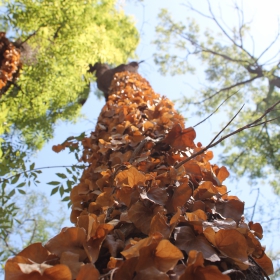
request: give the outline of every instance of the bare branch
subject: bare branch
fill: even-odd
[[[256,59],[244,48],[241,44],[237,44],[237,42],[229,35],[216,18],[213,12],[211,7],[210,2],[211,1],[207,0],[208,4],[208,8],[213,20],[223,33],[233,44],[244,52],[255,62],[256,62]]]
[[[224,140],[230,137],[231,136],[236,134],[244,130],[263,124],[263,122],[259,122],[270,112],[279,104],[280,104],[280,100],[266,110],[259,118],[252,122],[228,134],[216,141],[215,141],[219,135],[223,132],[234,119],[243,107],[244,105],[241,108],[227,124],[213,139],[207,146],[198,152],[192,155],[179,163],[175,166],[173,167],[177,169],[184,164],[197,156],[203,153],[210,148],[215,146]]]
[[[30,170],[23,171],[9,177],[8,178],[0,179],[0,183],[7,181],[5,182],[9,181],[8,180],[17,176],[19,176],[24,173],[27,173],[32,172],[38,170],[46,169],[57,168],[65,168],[75,166],[73,167],[82,168],[88,167],[85,165],[66,165],[64,166],[50,166],[37,168]]]
[[[278,24],[278,30],[277,34],[275,38],[268,46],[259,56],[256,61],[256,62],[270,49],[275,43],[278,39],[280,35],[279,28],[279,22]]]
[[[211,114],[201,121],[192,127],[195,127],[202,123],[209,118],[216,112],[217,112],[222,105],[229,99],[239,91],[238,89],[237,91],[232,94],[225,99]]]
[[[255,212],[256,207],[259,197],[259,192],[260,194],[259,189],[258,187],[257,189],[255,189],[251,190],[250,195],[253,191],[257,190],[257,196],[255,200],[253,207],[252,205],[253,211],[251,217],[251,221],[253,221],[253,219]]]
[[[241,82],[239,82],[235,84],[221,89],[210,96],[198,102],[193,102],[189,104],[198,105],[210,99],[215,96],[224,91],[230,90],[238,86],[244,85],[253,81],[258,78],[260,77],[258,76],[256,76],[250,79],[246,80],[245,80]]]

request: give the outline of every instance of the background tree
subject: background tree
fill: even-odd
[[[111,64],[119,64],[134,56],[134,51],[138,43],[139,37],[133,21],[118,8],[115,0],[107,0],[99,1],[93,0],[82,2],[71,0],[64,1],[60,0],[37,1],[25,0],[14,1],[2,0],[0,19],[1,31],[6,31],[6,37],[1,40],[0,57],[1,63],[0,80],[5,79],[3,68],[6,62],[5,52],[1,52],[2,45],[6,42],[11,49],[16,49],[20,55],[20,64],[13,79],[4,82],[0,89],[0,184],[1,188],[0,221],[1,232],[2,236],[12,229],[13,219],[18,212],[16,202],[11,200],[16,192],[25,194],[22,186],[39,183],[37,177],[41,170],[34,170],[34,165],[30,160],[30,156],[36,151],[41,148],[45,142],[52,138],[54,129],[58,121],[75,121],[80,114],[81,107],[87,99],[90,92],[90,82],[91,76],[87,72],[89,64],[98,61],[107,62]]]
[[[17,206],[21,210],[17,212],[12,228],[7,231],[1,233],[0,238],[0,259],[1,268],[2,270],[5,262],[10,256],[15,255],[20,252],[22,248],[36,242],[45,242],[51,237],[59,232],[65,219],[64,209],[60,208],[59,215],[50,214],[48,199],[46,195],[40,192],[35,193],[29,193],[23,197],[18,194],[12,198],[13,202],[17,202]],[[4,271],[0,270],[0,276]]]
[[[116,9],[116,0],[99,1],[93,0],[82,3],[73,0],[63,1],[58,0],[40,1],[20,0],[22,1],[4,1],[6,10],[1,15],[2,24],[7,26],[10,35],[16,42],[21,51],[23,66],[20,77],[1,98],[1,106],[6,108],[6,121],[4,133],[21,135],[29,147],[40,148],[44,142],[52,137],[53,127],[58,120],[75,120],[80,111],[81,105],[79,100],[85,99],[89,92],[89,80],[87,75],[88,65],[97,61],[104,61],[118,64],[125,61],[132,56],[138,42],[138,33],[131,20],[120,10]]]
[[[218,34],[207,28],[202,33],[195,19],[187,17],[186,22],[179,22],[172,18],[167,10],[162,10],[159,15],[159,23],[157,27],[157,38],[154,42],[159,50],[154,56],[156,62],[160,67],[161,73],[183,74],[188,71],[194,74],[195,70],[191,63],[192,56],[199,60],[205,67],[204,72],[207,83],[192,96],[185,96],[183,100],[183,106],[195,105],[198,115],[213,113],[223,102],[223,108],[230,118],[238,111],[242,104],[246,104],[245,108],[241,111],[238,120],[229,128],[233,130],[244,125],[263,112],[273,104],[280,99],[279,52],[270,52],[274,45],[279,43],[279,31],[276,35],[274,40],[268,43],[266,48],[261,51],[255,51],[254,42],[250,35],[250,22],[246,20],[241,6],[235,3],[233,7],[236,13],[237,25],[230,28],[222,17],[222,12],[217,16],[213,11],[209,0],[208,2],[208,12],[204,13],[194,7],[189,3],[185,6],[186,10],[195,13],[196,17],[201,17],[207,20],[219,30]],[[238,176],[246,174],[250,179],[261,178],[267,178],[278,194],[280,190],[276,183],[279,178],[278,172],[280,163],[279,140],[279,119],[269,123],[265,123],[261,126],[242,132],[225,143],[226,147],[222,156],[223,163],[230,167]],[[273,119],[279,117],[279,106],[268,114],[267,119]]]

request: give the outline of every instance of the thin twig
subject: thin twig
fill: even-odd
[[[253,81],[258,78],[260,77],[256,76],[250,79],[246,80],[236,83],[235,84],[221,89],[217,91],[213,94],[198,102],[193,102],[190,104],[197,105],[198,105],[212,98],[218,94],[224,91],[231,90],[231,89],[236,87],[239,86],[244,85]]]
[[[85,165],[71,165],[67,166],[52,166],[36,168],[31,170],[21,171],[23,172],[18,173],[7,178],[1,179],[0,178],[0,183],[7,181],[12,178],[17,177],[15,176],[19,176],[24,173],[29,173],[35,171],[44,169],[59,168],[65,168],[69,167],[84,168],[88,166]]]
[[[235,118],[242,108],[238,111],[238,112],[228,123],[213,139],[207,146],[198,152],[187,158],[176,165],[175,164],[174,168],[177,169],[184,164],[197,156],[203,153],[208,149],[215,146],[221,142],[229,137],[238,133],[246,129],[248,129],[264,123],[262,121],[260,124],[260,121],[280,103],[280,100],[266,110],[259,118],[252,122],[228,134],[216,141],[215,141],[217,138],[233,120]]]
[[[256,197],[254,205],[252,206],[253,210],[251,217],[251,221],[253,221],[253,219],[255,212],[256,207],[259,197],[259,188],[251,190],[250,194],[251,193],[256,190],[257,190],[257,197]]]
[[[232,94],[225,99],[211,114],[201,121],[192,127],[195,127],[199,125],[205,121],[209,118],[216,112],[217,112],[222,105],[230,98],[238,92],[240,90],[238,90]]]

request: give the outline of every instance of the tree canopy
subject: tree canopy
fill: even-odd
[[[183,100],[183,106],[195,105],[198,115],[212,114],[222,104],[229,119],[239,110],[243,103],[247,105],[240,112],[238,120],[232,123],[230,127],[232,131],[250,122],[255,118],[263,113],[280,99],[279,53],[271,53],[270,51],[273,45],[278,43],[279,33],[275,34],[275,39],[271,42],[267,42],[267,47],[257,53],[254,48],[254,43],[251,42],[250,23],[246,18],[241,7],[236,4],[233,8],[236,13],[237,25],[230,28],[220,14],[215,14],[208,0],[208,10],[206,14],[189,3],[184,7],[195,15],[196,19],[189,17],[183,22],[175,19],[165,10],[161,10],[157,30],[157,37],[154,42],[159,50],[154,56],[156,62],[160,67],[161,73],[182,74],[188,72],[195,73],[195,69],[191,62],[193,57],[199,60],[204,68],[206,83],[192,95],[185,96]],[[267,115],[266,120],[275,119],[272,123],[265,123],[259,127],[254,127],[231,138],[226,144],[222,158],[224,164],[230,167],[238,175],[247,174],[250,179],[261,178],[268,178],[274,187],[276,192],[280,192],[279,187],[275,184],[279,178],[278,172],[280,164],[279,135],[279,105]],[[202,31],[199,25],[199,16],[216,27],[214,31],[209,28]]]
[[[2,95],[0,102],[1,109],[0,119],[5,121],[1,131],[10,135],[14,133],[21,135],[28,146],[34,148],[41,148],[44,142],[52,137],[54,125],[59,120],[75,120],[79,114],[81,106],[79,100],[87,98],[89,91],[89,78],[87,74],[88,65],[97,61],[104,61],[114,64],[125,62],[133,53],[138,43],[138,32],[134,26],[133,21],[120,10],[116,9],[116,0],[78,2],[73,0],[64,1],[60,0],[34,1],[29,0],[11,1],[3,1],[6,12],[1,14],[2,25],[6,27],[8,37],[13,38],[21,52],[23,66],[18,80],[13,82],[8,91]]]

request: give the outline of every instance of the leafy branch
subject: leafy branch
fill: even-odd
[[[84,168],[88,166],[84,165],[62,165],[60,166],[51,166],[35,168],[28,170],[23,171],[15,174],[7,178],[0,179],[0,183],[7,182],[9,182],[9,180],[18,176],[18,177],[23,174],[33,172],[41,173],[42,172],[37,172],[44,169],[61,168],[67,168],[69,167]],[[35,165],[35,163],[34,162],[31,166]]]

